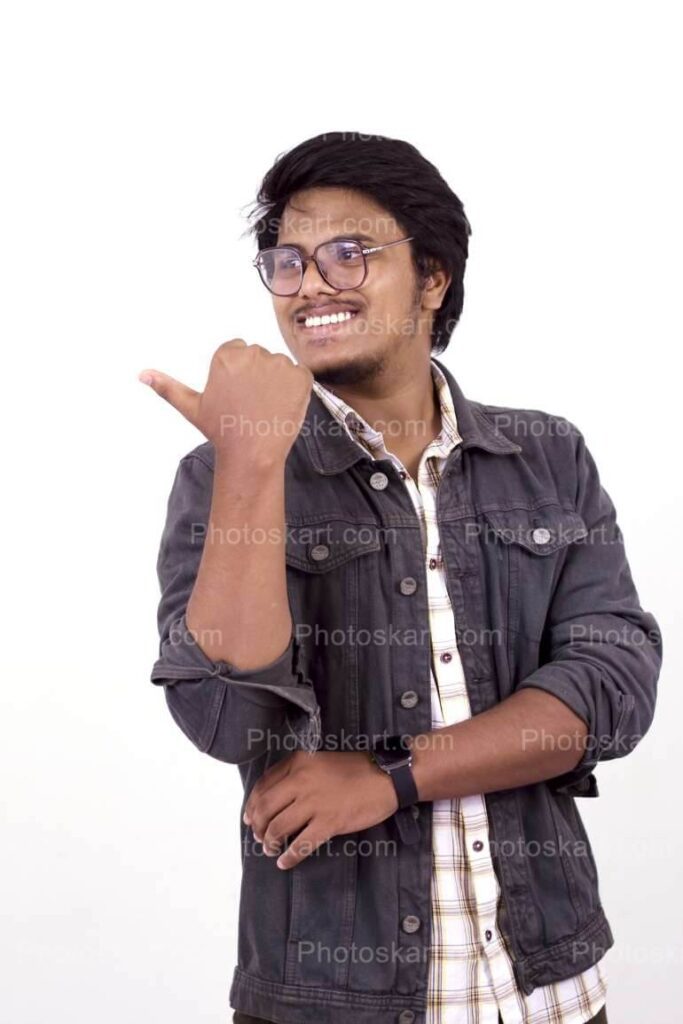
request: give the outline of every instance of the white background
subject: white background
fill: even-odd
[[[179,459],[204,438],[136,377],[142,367],[156,367],[202,389],[213,350],[232,336],[284,352],[268,296],[250,265],[254,245],[240,234],[261,177],[278,154],[323,131],[346,130],[405,138],[436,164],[463,201],[473,228],[464,315],[443,358],[470,398],[564,414],[582,429],[617,509],[641,603],[656,614],[664,634],[665,661],[654,725],[631,756],[599,767],[600,799],[579,802],[598,861],[602,899],[617,942],[607,956],[610,1024],[679,1021],[683,962],[680,797],[680,423],[681,267],[680,36],[672,3],[543,3],[415,4],[362,3],[250,5],[242,15],[219,3],[118,3],[17,3],[4,9],[0,48],[2,175],[0,223],[3,362],[3,673],[0,747],[2,787],[2,927],[0,1013],[13,1024],[163,1020],[168,1024],[220,1024],[232,1019],[226,994],[235,961],[239,871],[239,772],[196,751],[174,723],[148,673],[157,655],[155,561],[171,482]]]

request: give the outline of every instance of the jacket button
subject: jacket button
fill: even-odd
[[[414,915],[408,915],[402,919],[401,925],[402,930],[407,933],[411,934],[417,931],[420,927],[420,919]]]
[[[405,1009],[400,1012],[397,1019],[398,1024],[414,1024],[415,1016],[415,1012],[409,1009]]]
[[[403,595],[411,595],[417,590],[417,581],[411,577],[406,577],[400,581],[400,590]]]
[[[414,820],[418,820],[420,813],[420,809],[417,804],[411,804],[410,807],[410,812]]]
[[[400,697],[400,703],[403,708],[413,709],[419,701],[419,696],[414,690],[407,690],[402,693]]]
[[[543,527],[540,527],[533,530],[532,534],[532,538],[535,543],[542,545],[547,543],[550,539],[550,533],[548,529]]]
[[[310,557],[316,561],[320,561],[329,557],[330,551],[329,547],[324,544],[320,544],[313,547],[310,552]]]
[[[383,472],[374,472],[370,478],[370,486],[376,490],[383,490],[388,485],[388,477]]]

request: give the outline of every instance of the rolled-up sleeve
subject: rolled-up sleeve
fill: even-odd
[[[623,538],[611,499],[601,483],[597,467],[580,431],[571,423],[577,476],[576,507],[589,531],[586,537],[571,544],[551,601],[544,640],[549,659],[516,687],[538,687],[561,699],[586,723],[588,730],[580,760],[573,769],[547,781],[555,788],[576,795],[597,795],[597,788],[590,776],[598,761],[619,758],[631,752],[647,732],[654,718],[658,679],[662,661],[662,636],[654,615],[642,609],[627,559]]]
[[[237,763],[248,761],[279,744],[282,749],[317,749],[320,737],[320,712],[313,685],[301,668],[302,650],[294,632],[281,656],[259,669],[239,670],[227,662],[210,660],[194,638],[186,625],[186,610],[200,563],[211,505],[213,471],[200,455],[190,452],[180,461],[170,493],[157,562],[157,574],[162,595],[158,606],[159,656],[152,668],[150,681],[164,687],[167,705],[175,722],[198,749],[222,761]],[[235,600],[235,591],[225,597]]]

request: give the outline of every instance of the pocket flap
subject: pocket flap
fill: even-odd
[[[534,554],[549,555],[570,544],[587,536],[588,531],[584,521],[579,513],[556,506],[543,506],[535,509],[520,508],[503,510],[484,510],[483,514],[489,526],[501,542],[508,544],[518,544]]]
[[[334,520],[314,524],[296,525],[287,524],[286,543],[286,560],[288,565],[313,573],[323,573],[331,570],[360,555],[379,550],[381,546],[379,527],[375,524],[361,524],[340,520]]]

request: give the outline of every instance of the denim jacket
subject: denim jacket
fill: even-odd
[[[652,724],[662,653],[661,634],[655,617],[640,606],[613,506],[580,431],[564,417],[467,400],[447,366],[437,360],[449,383],[462,440],[446,461],[437,496],[437,517],[445,572],[472,715],[491,707],[522,687],[536,686],[561,699],[587,723],[588,736],[576,768],[548,780],[485,794],[493,863],[502,891],[497,921],[522,992],[575,975],[598,961],[615,942],[599,896],[597,865],[575,799],[598,796],[596,765],[630,753]],[[419,521],[392,461],[366,456],[313,392],[301,430],[286,460],[285,495],[287,583],[293,628],[288,647],[276,660],[259,669],[239,671],[227,662],[210,660],[188,633],[184,617],[201,556],[212,497],[213,445],[205,441],[181,458],[170,494],[157,564],[161,595],[158,612],[159,654],[151,673],[180,729],[201,752],[238,766],[246,798],[262,771],[295,749],[359,749],[367,736],[430,732],[430,646],[424,561]],[[425,1024],[430,939],[431,803],[424,800],[359,833],[337,837],[291,870],[281,871],[261,850],[240,818],[242,874],[237,964],[232,977],[230,1004],[243,1012],[292,1024]]]

